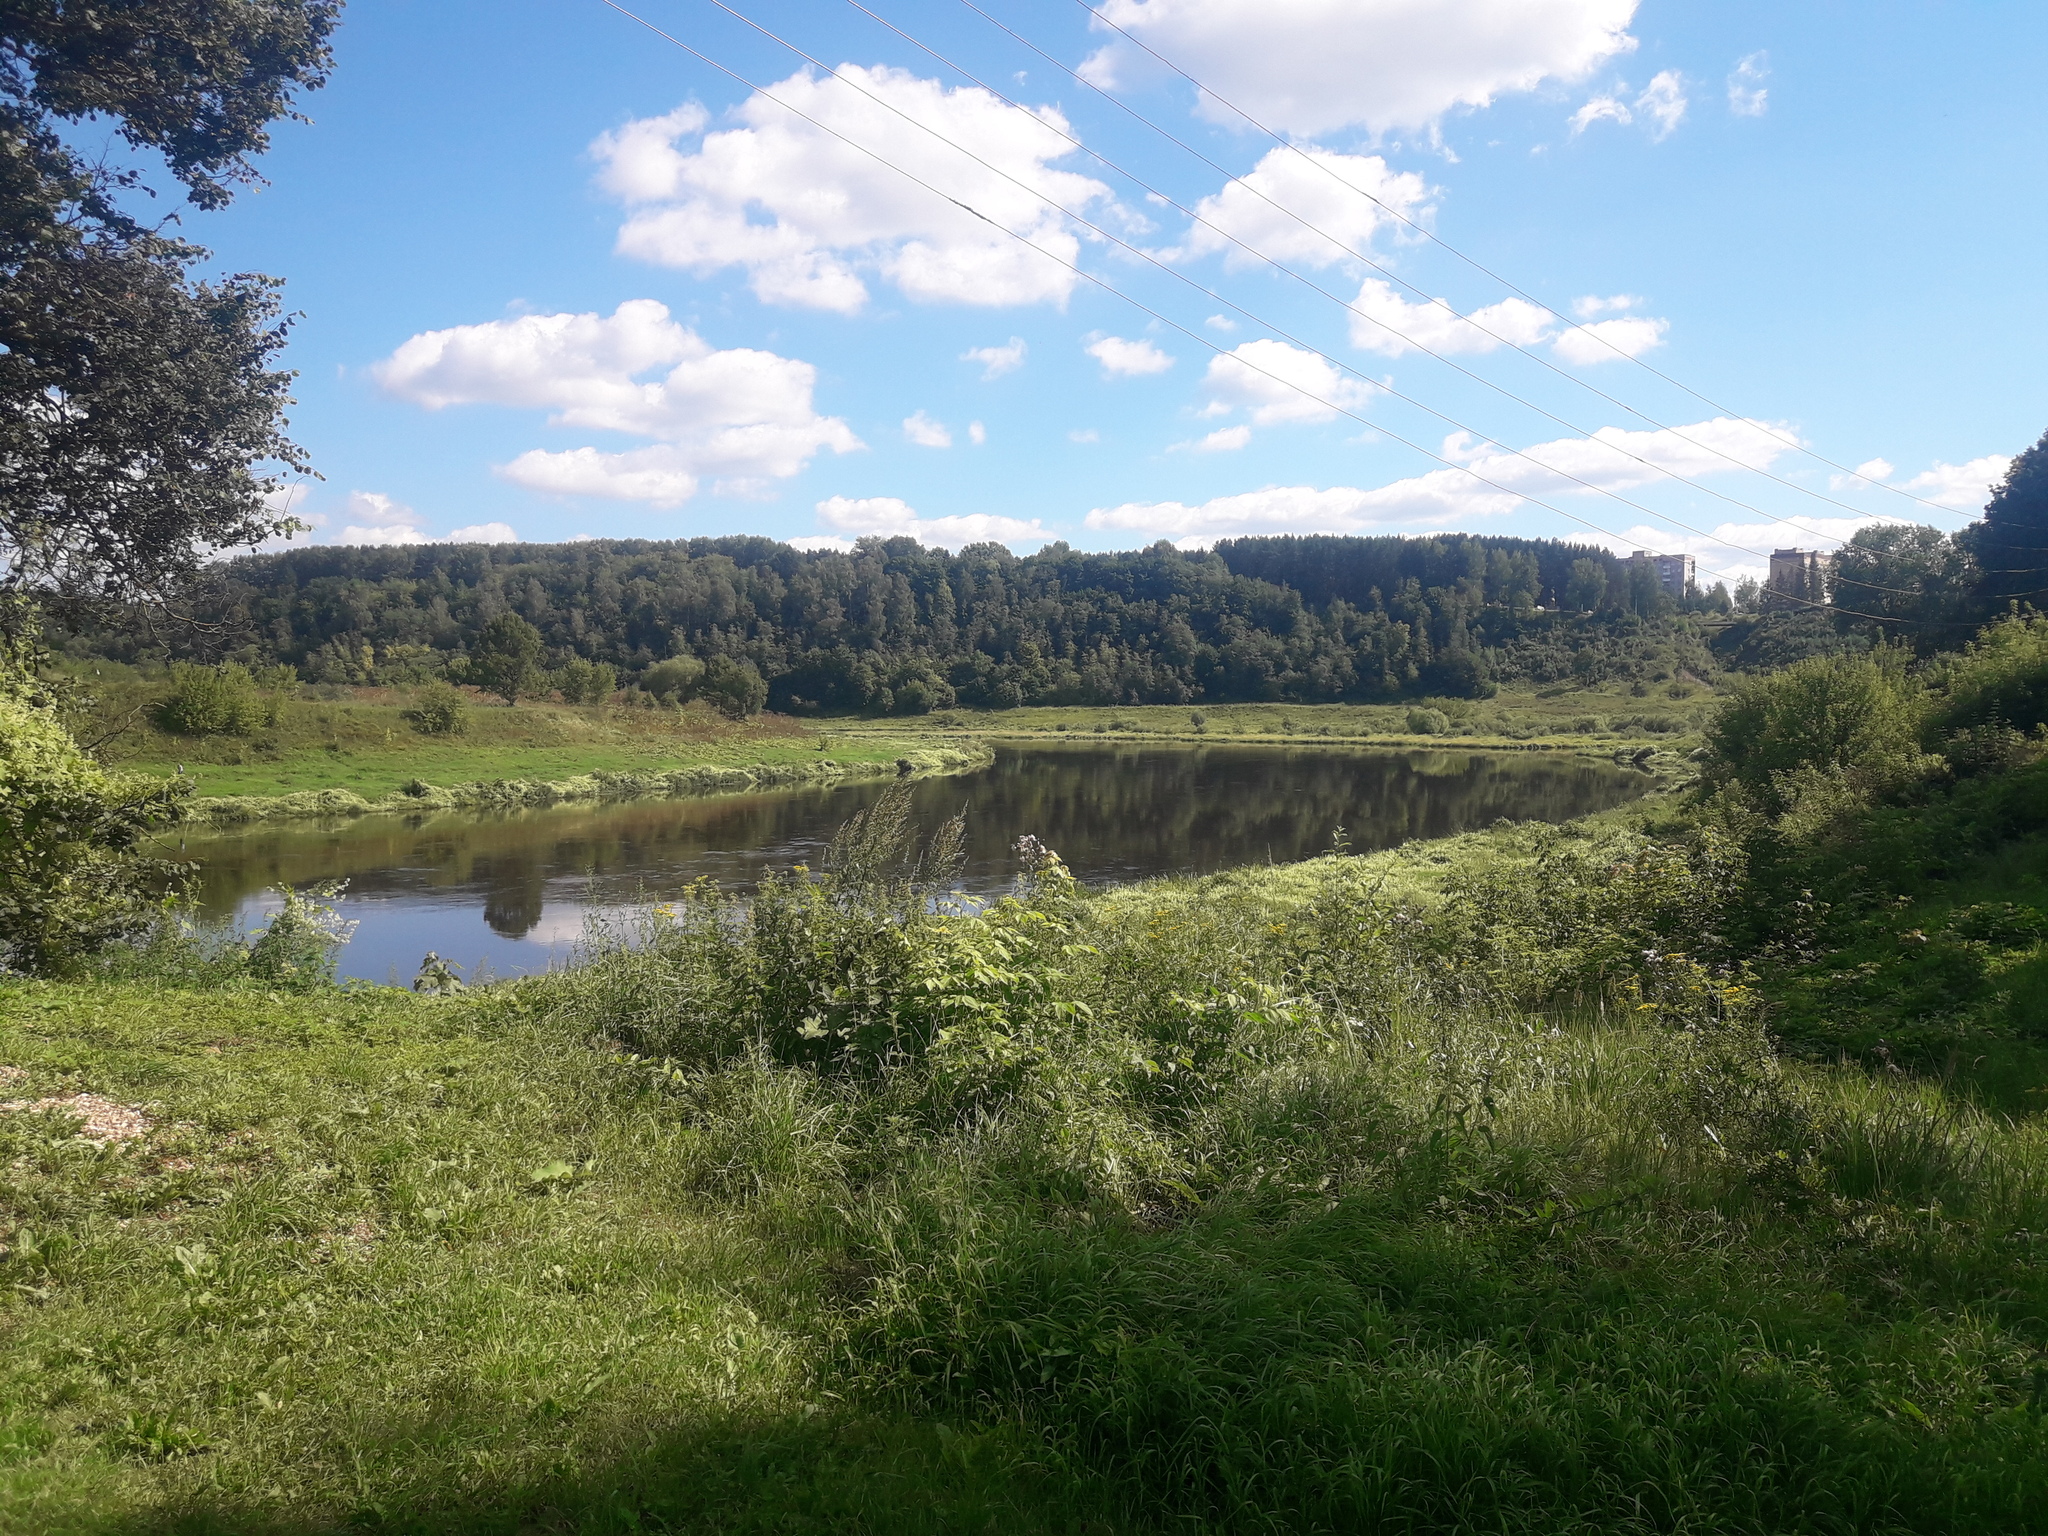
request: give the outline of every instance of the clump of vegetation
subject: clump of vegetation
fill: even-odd
[[[411,706],[401,712],[401,717],[410,723],[416,731],[426,735],[447,736],[462,734],[468,726],[468,703],[459,690],[445,683],[437,682],[428,685],[417,692]]]
[[[618,688],[616,669],[608,662],[593,663],[580,657],[573,657],[554,674],[553,681],[565,702],[573,704],[597,704],[608,700]]]
[[[219,735],[248,736],[275,721],[276,705],[264,697],[248,667],[233,663],[209,666],[173,662],[169,669],[169,691],[157,707],[157,720],[166,731],[179,735],[198,737]]]
[[[0,968],[37,973],[63,972],[107,945],[146,928],[165,891],[175,889],[186,871],[145,851],[148,834],[175,821],[191,785],[147,776],[109,773],[79,748],[60,720],[58,694],[37,678],[37,644],[31,632],[0,641]]]
[[[1405,726],[1408,734],[1427,735],[1441,735],[1450,733],[1451,723],[1444,711],[1431,707],[1414,707],[1406,713]]]

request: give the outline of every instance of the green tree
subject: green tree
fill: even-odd
[[[1852,773],[1871,786],[1881,786],[1911,772],[1917,764],[1922,707],[1920,688],[1906,673],[1904,652],[1889,649],[1865,654],[1814,657],[1744,682],[1708,725],[1706,779],[1710,784],[1739,786],[1757,807],[1775,816],[1788,808],[1792,777],[1803,772]]]
[[[1573,561],[1564,594],[1566,607],[1580,611],[1591,611],[1599,608],[1606,597],[1607,577],[1605,568],[1596,560],[1581,558]]]
[[[545,681],[538,664],[544,645],[539,631],[521,616],[508,612],[491,619],[484,627],[469,655],[468,679],[488,691],[503,697],[508,705],[516,704],[518,698],[539,693]]]
[[[67,137],[99,137],[86,126],[103,122],[139,158],[165,166],[199,209],[218,208],[255,175],[248,158],[266,148],[268,123],[290,110],[295,93],[324,83],[338,0],[8,0],[0,6],[0,566],[6,588],[72,603],[111,598],[164,600],[216,550],[253,545],[297,525],[274,505],[284,474],[311,471],[284,431],[290,373],[270,366],[286,338],[272,279],[251,274],[195,283],[189,269],[208,254],[125,211],[146,188],[141,171],[76,151]]]
[[[758,713],[766,703],[768,691],[766,682],[751,662],[719,656],[708,663],[698,693],[732,718],[744,718]]]
[[[1978,585],[1980,595],[2001,606],[2008,600],[2038,598],[2048,587],[2043,571],[2048,568],[2048,432],[2039,441],[2012,460],[2005,478],[1994,490],[1982,521],[1963,531],[1981,573]]]
[[[1982,609],[1974,591],[1979,579],[1966,539],[1950,536],[1933,527],[1892,524],[1861,529],[1831,558],[1831,602],[1846,611],[1837,617],[1843,629],[1867,632],[1874,638],[1889,631],[1906,631],[1924,651],[1954,644],[1959,625],[1967,626]],[[1907,621],[1902,624],[1887,624],[1856,616],[1864,614]]]

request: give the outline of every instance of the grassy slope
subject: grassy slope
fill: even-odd
[[[158,1127],[144,1143],[99,1153],[50,1120],[0,1116],[8,1245],[0,1304],[0,1532],[238,1529],[1111,1530],[1206,1517],[1230,1528],[2022,1531],[2048,1518],[2043,1352],[2048,1272],[2029,1234],[2048,1227],[2048,1141],[1917,1080],[1814,1064],[1786,1080],[1819,1149],[1794,1186],[1680,1156],[1688,1059],[1669,1032],[1413,1019],[1372,1065],[1303,1060],[1214,1112],[1200,1208],[1169,1221],[1062,1196],[1058,1180],[975,1172],[1006,1153],[1000,1126],[929,1141],[879,1125],[852,1151],[853,1122],[796,1078],[743,1067],[680,1084],[535,1013],[546,985],[448,1001],[381,992],[302,998],[12,982],[0,987],[0,1061],[28,1071],[9,1095],[95,1091],[150,1108]],[[1105,972],[1174,989],[1316,900],[1348,871],[1332,860],[1120,892],[1087,917]],[[1354,860],[1390,894],[1426,898],[1451,870],[1527,855],[1506,829]],[[1988,847],[1948,866],[1953,894],[2038,897],[2036,866]],[[1480,1060],[1495,1103],[1482,1139],[1435,1086],[1444,1059]]]
[[[417,778],[437,785],[511,779],[557,781],[595,772],[644,772],[698,766],[799,765],[828,754],[843,762],[883,761],[902,749],[886,734],[850,739],[824,735],[815,727],[772,715],[733,723],[700,706],[685,711],[609,709],[526,702],[512,709],[493,702],[476,701],[463,734],[447,737],[422,736],[400,717],[408,701],[394,690],[334,690],[345,698],[286,700],[277,725],[247,738],[180,738],[155,729],[144,712],[101,752],[113,766],[168,775],[182,765],[204,796],[269,796],[337,788],[374,800]],[[100,712],[120,719],[135,709],[117,693]]]
[[[685,711],[582,707],[528,701],[515,708],[474,698],[466,732],[454,737],[422,736],[401,717],[409,695],[389,688],[324,688],[281,701],[276,724],[248,737],[184,738],[156,729],[150,707],[163,685],[116,667],[82,679],[100,701],[78,734],[90,740],[120,727],[99,750],[110,765],[168,775],[182,766],[204,796],[269,796],[341,788],[373,801],[418,778],[437,785],[510,779],[556,781],[594,772],[644,772],[696,766],[799,766],[826,754],[848,763],[885,761],[914,741],[970,735],[1043,736],[1145,735],[1185,740],[1323,739],[1399,743],[1456,741],[1611,750],[1682,743],[1714,701],[1712,692],[1681,682],[1636,697],[1620,686],[1508,694],[1489,701],[1436,701],[1452,719],[1453,738],[1424,738],[1407,733],[1407,706],[1224,705],[1208,708],[1197,732],[1190,708],[1164,706],[955,711],[919,718],[726,721],[699,704]]]

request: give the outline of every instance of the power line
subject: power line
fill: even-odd
[[[1367,199],[1384,212],[1523,299],[1552,313],[1547,305],[1505,277],[1456,248],[1435,233],[1365,189],[1356,185],[1279,133],[1264,124],[1098,11],[1086,0],[1074,0],[1082,9],[1169,69],[1238,116],[1282,148],[1299,157],[1348,190]],[[1626,411],[1667,431],[1678,431],[1637,408],[1556,367],[1526,347],[1479,325],[1467,316],[1460,316],[1447,302],[1426,292],[1358,252],[1349,254],[1400,283],[1405,288],[1515,350],[1545,368],[1564,377]],[[1245,179],[1237,177],[1137,111],[1116,100],[1113,96],[981,9],[973,0],[960,1],[1040,56],[1184,150],[1256,194]],[[1568,327],[1590,337],[1610,351],[1727,416],[1749,420],[1739,412],[1717,402],[1613,344],[1595,330],[1559,316]],[[1771,431],[1772,436],[1829,467],[1911,501],[1953,515],[1965,515],[1899,488],[1876,480],[1813,451],[1793,438]],[[1265,201],[1349,252],[1347,246],[1268,197]],[[1795,490],[1838,506],[1847,505],[1773,474],[1770,478]],[[1719,453],[1708,445],[1694,443],[1705,451]]]
[[[752,91],[934,195],[945,199],[993,228],[1219,356],[1228,354],[1214,342],[991,218],[786,101],[614,0],[600,2]],[[1518,500],[1525,501],[1622,543],[1629,542],[1613,531],[1533,495],[1509,487],[1403,437],[1355,411],[1328,400],[1297,383],[1241,358],[1233,360],[1334,413],[1347,417],[1428,458]],[[1828,604],[1781,592],[1780,598],[1811,607],[1887,623],[1941,623],[1829,608]],[[1707,567],[1708,574],[1728,579],[1731,573]]]
[[[1374,387],[1379,388],[1471,436],[1483,436],[1477,429],[1405,393],[1374,380],[1351,365],[1296,336],[1160,260],[1152,254],[1068,208],[1034,186],[987,160],[975,151],[916,118],[766,26],[755,21],[723,0],[704,0],[710,4],[912,126],[1063,215],[1217,303],[1224,304],[1257,325],[1283,338],[1310,354]],[[1704,531],[1666,513],[1662,513],[1606,487],[1543,462],[1524,450],[1507,449],[1503,451],[1536,466],[1540,470],[1609,498],[1637,512],[1714,543],[1764,558],[1763,552]],[[1012,233],[964,203],[949,197],[949,201],[1000,229]],[[1441,464],[1455,464],[1452,460],[1431,453]],[[1243,365],[1244,359],[1232,352],[1233,359]],[[1224,350],[1204,341],[1218,352]],[[1638,457],[1624,452],[1624,457]],[[1899,595],[1912,595],[1901,590]]]
[[[1434,350],[1378,316],[1360,308],[1284,262],[1250,245],[1228,230],[1208,219],[1196,210],[1188,208],[1181,202],[1072,135],[1048,123],[1020,103],[952,59],[934,49],[914,35],[872,10],[860,0],[846,0],[849,5],[905,41],[924,52],[944,66],[951,69],[1013,110],[1030,118],[1035,123],[1060,137],[1110,170],[1125,178],[1141,190],[1213,232],[1249,255],[1265,263],[1358,318],[1368,321],[1399,340],[1409,347],[1426,355],[1503,397],[1588,440],[1600,441],[1611,451],[1649,469],[1654,473],[1687,485],[1722,502],[1758,517],[1781,524],[1809,537],[1841,543],[1847,543],[1846,537],[1810,528],[1792,519],[1768,512],[1739,498],[1705,485],[1690,477],[1614,443],[1599,439],[1594,432],[1548,409]],[[1492,440],[1491,434],[1479,434],[1476,429],[1466,426],[1403,393],[1377,381],[1372,381],[1396,396],[1463,430]],[[1347,245],[1304,221],[1254,188],[1247,188],[1253,191],[1270,205],[1294,218],[1335,245],[1347,255],[1355,254]],[[1316,351],[1335,366],[1344,367],[1361,378],[1366,377],[1360,370],[1350,368],[1319,349],[1307,348]],[[1055,203],[1059,211],[1101,233],[1099,227]],[[1865,514],[1847,504],[1827,498],[1831,504],[1860,516]],[[1742,467],[1752,469],[1759,473],[1769,473],[1754,466],[1746,465],[1724,453],[1719,456]],[[1211,290],[1205,288],[1201,290],[1222,303],[1238,308],[1234,303]],[[1128,249],[1138,249],[1122,241],[1117,241]],[[1258,320],[1259,324],[1276,329],[1263,320]],[[1256,320],[1240,307],[1238,312]],[[1386,271],[1373,263],[1376,270]],[[1154,259],[1153,265],[1164,265]],[[1177,277],[1183,276],[1177,272],[1172,272]],[[1881,517],[1886,514],[1868,514]]]

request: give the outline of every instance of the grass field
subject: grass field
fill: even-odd
[[[1655,925],[1696,902],[1699,876],[1647,849],[1626,812],[1554,832],[1532,827],[1075,899],[1054,881],[984,919],[859,897],[839,906],[774,895],[750,924],[708,895],[593,953],[586,970],[459,995],[0,982],[0,1096],[20,1103],[92,1093],[146,1117],[138,1136],[95,1144],[64,1109],[0,1115],[0,1532],[726,1531],[2028,1532],[2048,1518],[2048,1126],[1983,1108],[1967,1075],[1775,1059],[1748,996],[1672,957],[1641,962]],[[1927,832],[1951,851],[1920,904],[2039,903],[2039,834],[2013,859],[1989,789]],[[1639,968],[1608,1003],[1538,1006],[1539,987],[1611,955]]]
[[[1260,705],[1031,708],[1003,711],[950,710],[923,717],[797,719],[771,714],[731,722],[700,703],[683,709],[525,701],[514,707],[472,695],[466,728],[457,736],[422,735],[403,717],[412,695],[399,689],[322,687],[276,696],[273,722],[247,736],[185,737],[158,728],[152,708],[163,683],[124,668],[108,667],[83,679],[98,697],[78,730],[112,766],[168,775],[183,770],[204,797],[278,796],[339,788],[374,802],[416,779],[437,785],[499,780],[560,781],[592,773],[648,773],[681,767],[798,767],[827,755],[848,765],[889,761],[910,744],[937,736],[1145,737],[1180,740],[1328,740],[1380,744],[1465,743],[1610,751],[1680,744],[1693,734],[1716,698],[1710,690],[1682,680],[1638,695],[1621,686],[1502,694],[1488,701],[1429,700],[1414,706]],[[1434,709],[1445,717],[1443,735],[1411,730],[1410,708]]]

